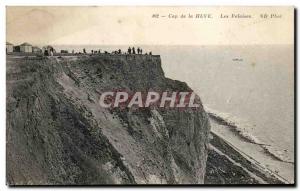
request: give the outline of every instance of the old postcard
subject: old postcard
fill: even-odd
[[[294,51],[294,7],[164,7],[154,6],[150,7],[86,6],[77,7],[65,6],[7,6],[6,11],[6,177],[8,186],[29,185],[218,185],[239,185],[276,184],[295,185],[295,137],[294,94],[295,90]]]

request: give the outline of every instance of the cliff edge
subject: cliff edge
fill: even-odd
[[[209,140],[210,127],[208,117],[203,108],[198,96],[196,100],[201,106],[198,110],[190,109],[141,108],[136,110],[129,108],[124,109],[112,108],[106,109],[99,106],[99,97],[103,91],[120,89],[128,91],[192,91],[185,83],[166,78],[162,69],[160,57],[139,55],[132,56],[120,55],[101,55],[97,56],[44,57],[7,57],[7,181],[9,185],[63,185],[136,184],[199,184],[204,183]]]

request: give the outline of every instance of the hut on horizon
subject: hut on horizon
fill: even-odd
[[[36,46],[33,46],[32,48],[32,52],[35,53],[42,53],[42,49]]]
[[[6,53],[10,53],[13,52],[14,47],[12,43],[6,42]]]
[[[68,52],[68,50],[61,50],[60,53],[65,54],[69,53]]]
[[[26,42],[20,45],[20,52],[22,52],[31,53],[32,51],[32,45]]]
[[[20,52],[20,46],[18,45],[13,47],[13,52]]]

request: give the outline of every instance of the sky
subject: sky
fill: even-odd
[[[81,45],[85,44],[96,45],[125,45],[132,44],[155,45],[242,45],[265,44],[293,44],[294,34],[293,18],[294,12],[294,7],[103,7],[99,6],[79,7],[32,7],[28,6],[24,7],[8,6],[6,9],[6,40],[14,44],[19,44],[26,42],[36,45]],[[183,14],[185,15],[206,14],[211,14],[212,19],[179,18],[168,18],[169,15],[178,15],[179,17]],[[251,15],[252,19],[242,18],[230,18],[232,14],[238,14]],[[271,14],[281,15],[280,18],[269,18]],[[153,14],[167,16],[162,18],[153,18]],[[228,19],[220,18],[221,14],[230,16]],[[269,15],[267,19],[260,18],[261,14]]]

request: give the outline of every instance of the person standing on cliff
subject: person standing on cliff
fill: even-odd
[[[128,50],[128,54],[131,54],[131,48],[129,46]]]
[[[83,53],[86,54],[86,50],[87,49],[83,48]]]
[[[140,48],[138,46],[137,50],[137,54],[140,54]]]
[[[135,48],[133,46],[132,51],[132,53],[135,54]]]
[[[53,56],[54,54],[54,48],[52,46],[50,49],[50,56]]]
[[[142,54],[142,49],[140,49],[140,54]]]

